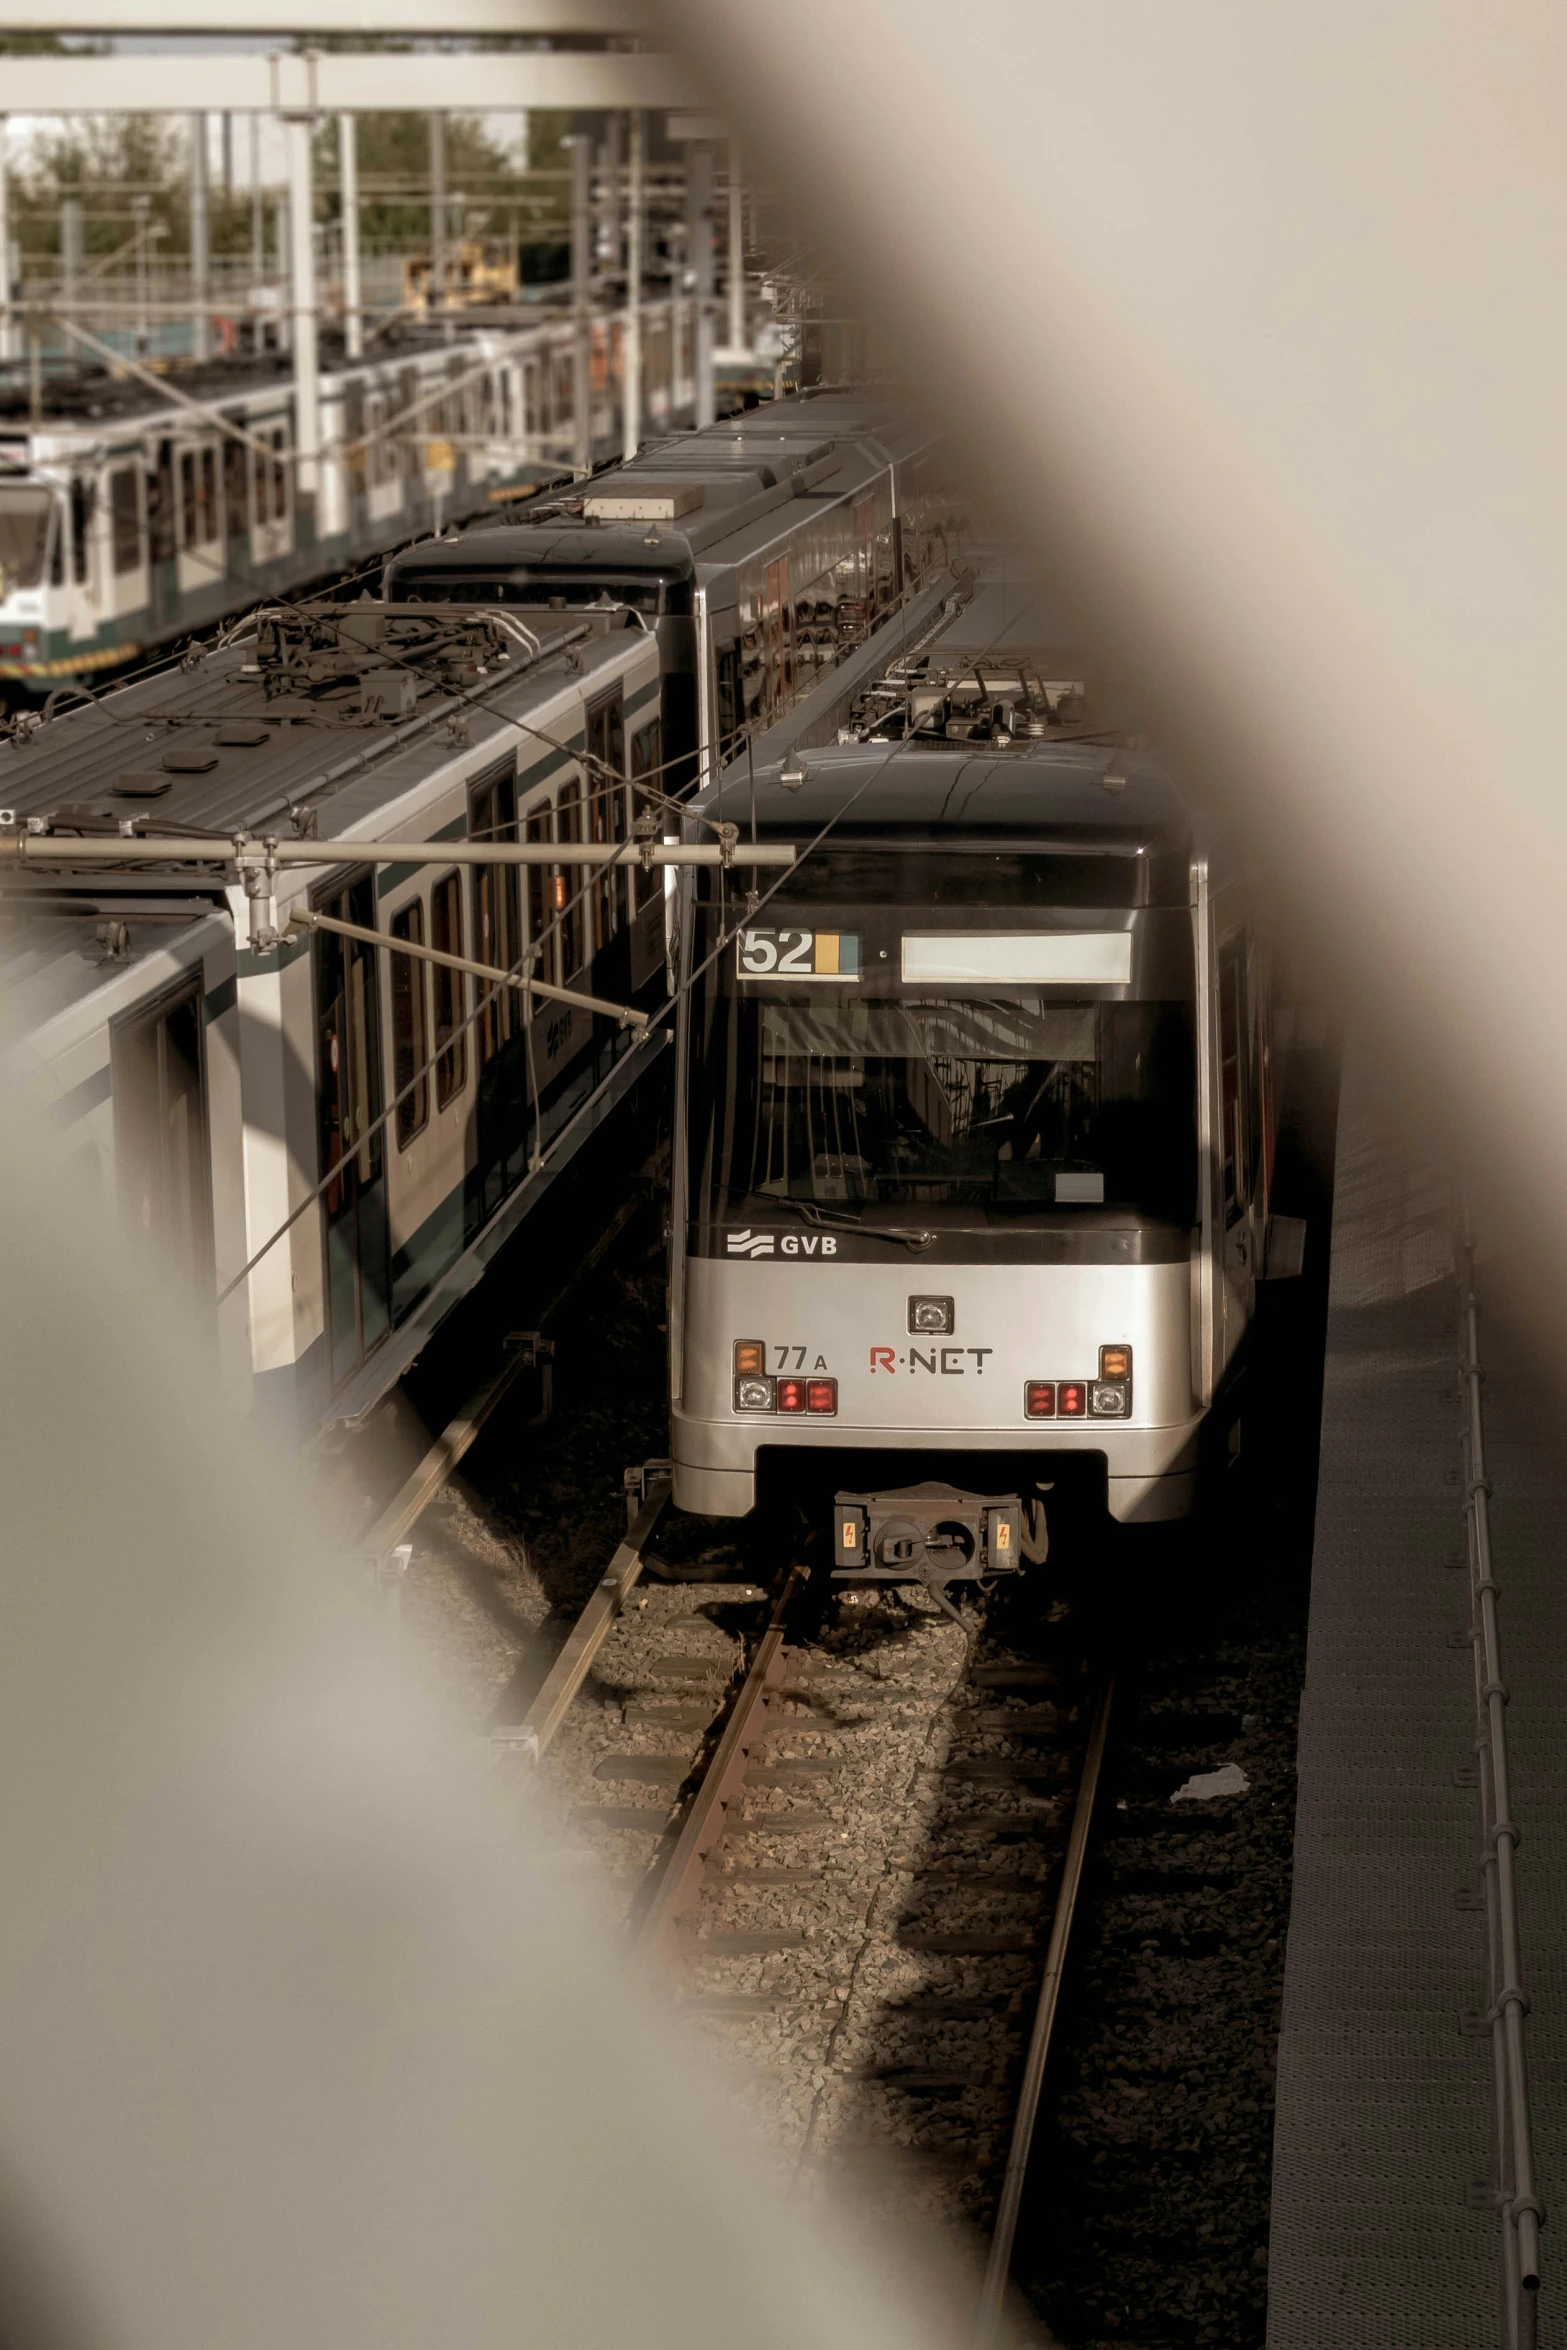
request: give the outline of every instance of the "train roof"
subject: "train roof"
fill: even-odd
[[[257,671],[254,639],[208,652],[191,671],[175,667],[101,697],[91,708],[65,711],[0,751],[0,805],[23,820],[76,810],[122,822],[139,819],[148,832],[286,828],[295,809],[333,807],[332,826],[345,828],[382,803],[389,804],[458,755],[446,722],[459,710],[475,746],[532,747],[509,719],[578,685],[626,649],[626,631],[592,634],[579,617],[567,615],[555,629],[542,619],[532,625],[543,645],[539,657],[458,692],[435,687],[401,720],[348,721],[329,698],[267,694]]]
[[[815,749],[756,770],[754,793],[757,831],[768,837],[810,841],[831,822],[833,839],[864,845],[870,838],[908,847],[1049,843],[1080,853],[1135,855],[1188,851],[1193,841],[1195,813],[1163,770],[1147,754],[1093,744],[1029,744],[1002,752],[854,742]],[[711,838],[706,819],[734,822],[748,836],[752,812],[752,781],[743,761],[729,767],[719,786],[695,800],[686,821],[689,838]],[[785,786],[781,775],[802,770],[804,781]]]
[[[168,391],[103,365],[71,368],[44,376],[41,412],[34,416],[25,373],[0,386],[0,437],[33,439],[61,433],[93,432],[107,424],[140,429],[164,420],[189,426],[192,413],[182,405],[180,394],[221,406],[271,393],[287,396],[293,388],[293,362],[289,353],[263,351],[175,364],[168,370]],[[444,349],[443,328],[401,320],[382,337],[375,353],[350,361],[340,335],[327,337],[322,354],[323,379],[362,374],[377,378],[416,357]],[[468,328],[452,356],[460,358],[475,344],[475,329]],[[493,338],[502,332],[491,322],[482,330]]]

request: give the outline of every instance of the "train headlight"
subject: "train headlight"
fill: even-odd
[[[749,1377],[761,1377],[765,1375],[765,1342],[751,1340],[742,1340],[735,1343],[733,1351],[733,1367],[736,1378]]]
[[[777,1381],[766,1377],[741,1377],[736,1379],[734,1387],[734,1404],[737,1412],[754,1413],[772,1413],[778,1410]]]
[[[1091,1383],[1089,1389],[1089,1411],[1092,1416],[1103,1418],[1125,1418],[1129,1415],[1130,1391],[1128,1383],[1122,1380],[1100,1380]]]
[[[950,1296],[915,1295],[908,1299],[907,1328],[912,1335],[951,1335],[955,1327],[955,1300]]]

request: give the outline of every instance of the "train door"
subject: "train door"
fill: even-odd
[[[220,587],[225,577],[224,531],[218,450],[213,442],[183,446],[177,454],[177,583],[182,600]]]
[[[1256,1255],[1255,1202],[1260,1173],[1258,1144],[1259,1086],[1254,1050],[1255,1022],[1251,1015],[1248,940],[1244,933],[1236,933],[1220,949],[1217,966],[1219,1044],[1220,1200],[1222,1284],[1220,1357],[1227,1361],[1251,1317],[1255,1302]]]
[[[481,1223],[495,1212],[523,1166],[527,1104],[525,1019],[518,991],[481,980],[475,1034],[478,1069],[476,1186],[478,1218]],[[477,865],[472,869],[474,959],[490,968],[509,972],[519,961],[521,952],[518,870],[515,866]],[[474,840],[516,840],[516,781],[514,764],[509,760],[478,779],[469,792],[469,837]]]
[[[109,616],[143,611],[149,602],[149,557],[143,469],[139,461],[132,460],[113,466],[105,476],[108,507],[108,573],[105,602]]]
[[[590,840],[607,855],[612,845],[624,841],[628,835],[624,711],[620,689],[588,710],[586,720],[586,745],[589,761],[587,780]],[[595,947],[597,957],[602,957],[622,930],[628,882],[627,869],[610,865],[593,883]],[[610,974],[601,969],[595,992],[609,991]]]
[[[786,555],[767,565],[763,604],[764,716],[768,721],[784,712],[793,700],[795,658],[793,609],[790,598],[790,561]]]
[[[322,1179],[330,1178],[323,1196],[327,1305],[326,1316],[332,1386],[340,1386],[389,1330],[389,1274],[384,1131],[377,1125],[383,1108],[382,1058],[376,948],[322,931],[315,938],[318,1112]],[[370,874],[363,874],[318,900],[320,912],[368,928],[375,927],[374,887]]]
[[[264,446],[251,452],[251,561],[257,565],[279,560],[291,550],[293,539],[293,473],[288,422],[280,419],[260,419],[251,427],[254,438]]]
[[[192,1308],[210,1315],[213,1307],[213,1218],[200,976],[196,977],[115,1025],[110,1042],[116,1164],[121,1211],[137,1246],[145,1244],[159,1251],[164,1269]]]

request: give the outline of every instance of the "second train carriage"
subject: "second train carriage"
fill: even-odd
[[[233,359],[173,381],[166,397],[135,379],[98,371],[47,381],[40,415],[0,403],[0,680],[20,697],[110,672],[145,651],[361,560],[382,555],[389,543],[481,513],[497,493],[531,489],[572,462],[577,328],[555,320],[519,331],[461,326],[454,346],[432,328],[419,346],[325,368],[321,380],[321,454],[314,496],[300,496],[292,379],[276,361]],[[694,394],[692,350],[674,348],[667,303],[648,310],[648,410],[661,423],[673,423]],[[600,457],[619,440],[618,346],[602,320],[591,327],[591,448]]]
[[[142,1228],[201,1258],[207,1305],[230,1374],[275,1422],[294,1431],[361,1411],[406,1368],[438,1314],[469,1284],[533,1197],[530,1168],[596,1092],[598,1115],[658,1049],[571,996],[658,1005],[666,996],[662,877],[627,868],[597,877],[576,868],[377,861],[377,840],[611,843],[628,837],[635,813],[632,767],[656,765],[659,659],[651,636],[563,616],[477,684],[467,654],[419,686],[381,645],[305,683],[295,613],[183,673],[145,681],[55,718],[0,754],[0,833],[42,828],[81,843],[81,865],[11,882],[3,898],[12,976],[54,961],[50,983],[12,991],[7,1069],[77,1155],[94,1152],[134,1235]],[[248,900],[234,869],[182,861],[115,875],[91,866],[93,838],[132,829],[189,837],[233,828],[363,840],[364,858],[326,870],[291,866],[279,878],[278,927],[295,907],[375,933],[387,946],[307,928],[270,953],[251,950]],[[567,994],[524,1015],[514,990],[483,1007],[475,979],[389,951],[396,940],[512,970],[538,947],[535,975]],[[148,1190],[140,1137],[172,1119],[200,1144]],[[305,1209],[220,1310],[216,1298],[304,1202]],[[376,714],[391,671],[402,716]]]
[[[948,1584],[1005,1570],[1042,1549],[1047,1492],[1070,1478],[1122,1522],[1168,1521],[1194,1509],[1201,1470],[1236,1438],[1256,1282],[1269,1259],[1272,1114],[1267,965],[1244,875],[1224,830],[1140,752],[1084,740],[1084,682],[1074,658],[992,641],[1029,623],[1029,599],[1012,589],[981,623],[976,606],[863,700],[842,741],[727,778],[692,804],[690,825],[721,816],[798,847],[802,859],[754,909],[717,875],[681,876],[679,967],[691,984],[679,1018],[671,1338],[673,1494],[680,1508],[722,1516],[748,1512],[769,1475],[808,1481],[831,1524],[841,1577]],[[1286,1270],[1300,1230],[1274,1218],[1272,1270]]]
[[[398,600],[495,604],[516,611],[592,608],[640,617],[658,632],[663,664],[663,731],[672,788],[712,775],[742,739],[774,725],[941,568],[958,545],[963,519],[940,453],[892,393],[869,389],[799,394],[703,430],[646,444],[633,461],[530,503],[503,526],[488,524],[407,549],[386,566],[385,592]]]

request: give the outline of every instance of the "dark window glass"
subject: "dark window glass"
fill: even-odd
[[[270,444],[276,453],[271,468],[272,504],[274,520],[283,520],[289,512],[288,485],[288,471],[286,461],[287,436],[284,428],[276,427],[269,436]]]
[[[398,1147],[404,1150],[429,1121],[427,990],[427,966],[419,959],[393,952],[390,958],[395,1093],[400,1097],[396,1114]],[[423,904],[416,900],[395,914],[390,924],[391,937],[419,946],[424,944]]]
[[[51,586],[61,587],[65,584],[66,572],[66,549],[62,515],[56,512],[52,519],[49,574]]]
[[[763,1213],[768,1202],[840,1203],[846,1210],[916,1206],[1010,1220],[1031,1214],[1052,1223],[1107,1208],[1191,1224],[1196,1167],[1194,1027],[1189,1001],[1058,1002],[1031,990],[980,998],[921,995],[863,998],[824,988],[802,989],[800,1001],[760,997],[738,988],[726,954],[702,989],[694,1039],[691,1142],[702,1217],[723,1219]]]
[[[96,501],[94,485],[78,475],[71,482],[70,503],[73,578],[78,585],[87,584],[89,577],[89,528]]]
[[[122,466],[111,474],[109,482],[113,571],[117,577],[138,570],[143,558],[140,509],[136,469]]]
[[[200,983],[192,982],[175,996],[121,1024],[113,1034],[112,1063],[116,1156],[122,1203],[133,1234],[161,1245],[168,1263],[197,1299],[210,1303],[212,1234]]]
[[[625,838],[625,785],[609,777],[622,778],[625,772],[624,704],[619,694],[588,712],[586,738],[590,761],[587,783],[591,841],[608,849],[611,843]],[[593,886],[598,947],[603,947],[619,928],[623,898],[622,868],[612,867],[600,874]]]
[[[574,867],[557,868],[556,905],[562,917],[561,926],[564,977],[568,981],[582,969],[589,951],[590,918],[582,869]],[[580,784],[574,780],[562,785],[557,804],[557,837],[560,842],[579,842],[582,838],[582,794]]]
[[[44,575],[52,501],[48,490],[31,488],[0,491],[0,577],[4,584],[0,592],[38,586]]]
[[[181,454],[179,466],[181,530],[181,543],[186,549],[196,543],[201,534],[198,524],[197,479],[197,461],[195,452],[187,450]]]
[[[496,970],[511,970],[520,956],[517,867],[479,864],[473,868],[474,960]],[[474,786],[469,797],[469,838],[475,841],[516,840],[515,772],[509,767]],[[481,983],[481,992],[490,996],[477,1017],[478,1054],[481,1064],[490,1059],[511,1034],[517,1011],[515,992],[508,987],[492,991],[493,983]]]
[[[466,1036],[458,1033],[466,1014],[466,977],[458,972],[435,965],[432,969],[434,1001],[434,1039],[438,1057],[436,1072],[436,1108],[443,1109],[462,1091],[466,1076]],[[464,954],[461,879],[455,870],[436,884],[432,892],[432,946],[436,951],[460,956]]]
[[[556,983],[558,959],[552,927],[554,919],[554,879],[549,868],[541,863],[527,866],[529,944],[542,947],[534,975],[548,983]],[[551,814],[547,806],[528,815],[524,834],[529,843],[544,844],[552,839]]]
[[[658,813],[662,787],[662,721],[655,717],[632,736],[630,750],[630,767],[632,780],[631,813],[633,820],[645,812]],[[637,904],[648,895],[662,892],[661,875],[651,873],[643,880],[637,867],[627,866],[626,883],[629,909],[634,911]],[[643,792],[636,788],[640,779],[646,779],[652,788]]]

